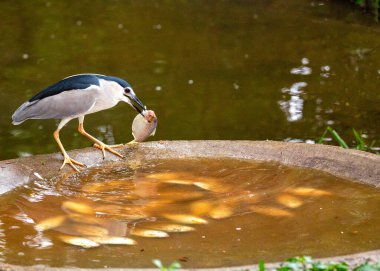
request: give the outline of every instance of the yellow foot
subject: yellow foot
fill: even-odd
[[[123,144],[113,145],[107,145],[103,143],[100,144],[96,143],[92,146],[101,150],[103,154],[103,159],[105,159],[105,152],[106,150],[122,158],[124,157],[123,155],[118,152],[112,149],[114,148],[118,148],[123,146]]]
[[[133,140],[129,142],[128,141],[127,145],[132,145],[140,143],[135,141],[135,140]]]
[[[71,158],[67,155],[64,155],[64,161],[61,167],[60,166],[60,170],[67,164],[69,164],[75,171],[79,172],[79,169],[74,165],[77,165],[83,167],[87,167],[84,164],[77,161]]]

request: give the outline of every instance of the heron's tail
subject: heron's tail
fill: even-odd
[[[31,117],[29,113],[28,107],[34,103],[28,102],[23,103],[14,113],[12,116],[12,124],[14,125],[18,125],[25,121]]]
[[[14,125],[18,125],[22,123],[23,122],[25,121],[23,121],[17,122],[13,120],[12,123]]]

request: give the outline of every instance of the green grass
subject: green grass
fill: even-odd
[[[267,269],[264,262],[262,260],[259,264],[258,270],[241,270],[244,271],[306,271],[380,271],[380,263],[373,263],[366,261],[360,264],[355,266],[351,266],[344,262],[333,262],[321,263],[323,262],[313,260],[311,256],[302,256],[300,257],[296,257],[290,258],[279,264],[279,266],[274,268]],[[170,266],[166,267],[162,264],[160,260],[156,259],[152,262],[162,271],[174,271],[180,269],[181,265],[177,262],[173,262]]]
[[[162,264],[161,260],[157,259],[153,259],[155,260],[152,260],[153,264],[161,270],[159,271],[174,271],[181,268],[181,266],[179,262],[175,261],[168,266],[166,266],[163,264]]]
[[[307,256],[303,256],[299,257],[296,257],[288,259],[282,263],[281,263],[279,267],[274,268],[273,270],[280,271],[352,271],[380,271],[380,263],[373,263],[365,262],[359,265],[354,267],[350,267],[347,263],[343,262],[333,262],[323,263],[319,261],[314,261],[311,257]],[[260,269],[260,271],[266,271],[265,267]]]
[[[326,140],[329,133],[335,141],[339,146],[343,148],[348,149],[350,148],[374,153],[379,154],[375,149],[376,140],[373,140],[371,143],[367,144],[364,139],[361,132],[359,132],[354,129],[353,130],[353,134],[354,142],[352,146],[350,147],[346,142],[338,133],[338,132],[329,126],[328,126],[321,137],[317,142],[317,144],[323,144],[327,141]]]

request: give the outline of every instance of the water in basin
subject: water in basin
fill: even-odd
[[[261,260],[274,261],[297,255],[310,255],[316,257],[340,255],[380,248],[380,237],[378,233],[380,222],[380,191],[373,187],[338,178],[320,171],[288,167],[279,164],[243,161],[230,159],[186,159],[182,160],[165,160],[120,162],[86,170],[81,173],[61,176],[28,184],[0,198],[1,213],[0,218],[0,260],[7,263],[28,265],[41,264],[50,266],[77,267],[153,267],[151,260],[157,258],[168,264],[177,259],[185,267],[211,267],[244,265],[256,263]]]

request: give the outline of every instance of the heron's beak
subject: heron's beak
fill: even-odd
[[[144,116],[142,113],[145,109],[146,111],[146,106],[143,105],[141,101],[140,101],[136,95],[132,95],[130,96],[126,96],[130,99],[131,103],[135,110]]]

